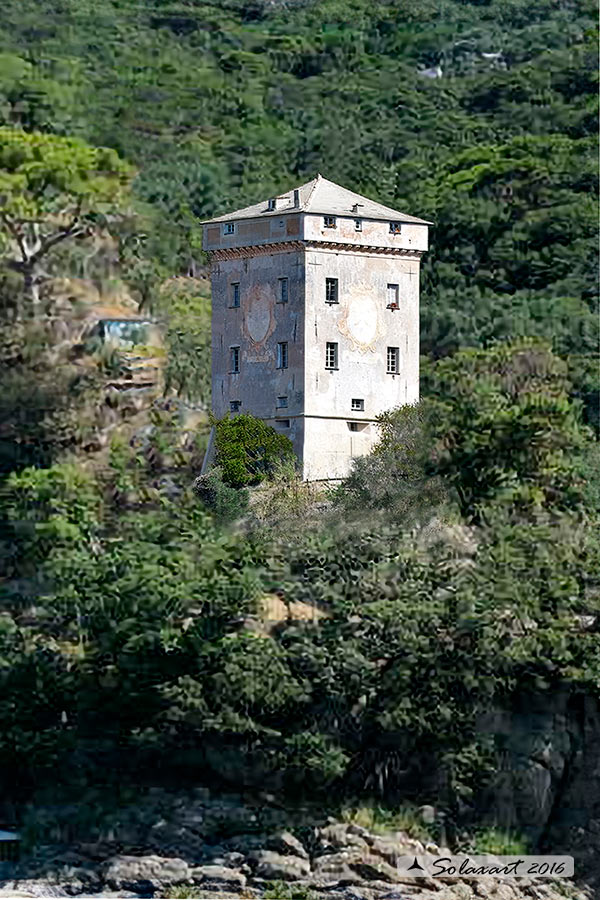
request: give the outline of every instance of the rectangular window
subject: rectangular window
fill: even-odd
[[[387,347],[387,374],[399,374],[399,347]]]
[[[331,304],[336,304],[339,302],[338,291],[338,279],[332,278],[326,278],[326,303]]]
[[[325,228],[336,228],[336,216],[323,216],[323,223]]]
[[[277,408],[287,408],[288,406],[288,397],[283,395],[277,397]]]
[[[273,199],[269,199],[268,204],[268,211],[272,211],[276,209],[276,201],[273,197]]]
[[[364,411],[364,399],[353,398],[351,401],[351,409],[354,411]]]
[[[359,430],[358,425],[360,423],[354,422],[348,422],[349,431],[356,432]]]
[[[239,373],[240,369],[240,346],[231,346],[230,349],[230,373]]]
[[[360,219],[355,219],[354,221],[354,225],[355,231],[360,232],[362,231],[362,220]]]
[[[240,306],[240,283],[232,283],[230,287],[230,307],[236,308]]]
[[[290,420],[288,419],[276,419],[274,424],[278,427],[283,428],[289,428],[290,426]]]
[[[387,300],[388,306],[397,306],[399,298],[399,284],[387,284]]]
[[[391,234],[400,234],[401,232],[401,223],[399,222],[390,222],[389,225],[389,230]]]
[[[232,400],[234,401],[230,401],[230,412],[235,413],[239,412],[241,405],[241,401],[237,400]]]
[[[288,303],[288,278],[280,278],[278,281],[278,302],[283,303]]]
[[[326,350],[325,365],[326,369],[338,369],[338,343],[332,342],[326,342]]]
[[[277,345],[277,368],[284,369],[288,367],[288,342],[279,342]]]
[[[223,232],[225,235],[229,235],[234,234],[235,230],[235,224],[230,222],[224,224],[223,228]]]

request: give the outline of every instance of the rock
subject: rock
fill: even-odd
[[[212,854],[209,858],[209,862],[205,865],[221,866],[227,868],[240,868],[244,866],[245,860],[246,857],[241,853],[233,851],[229,851],[213,857]]]
[[[216,865],[206,865],[192,869],[191,875],[193,882],[216,890],[223,891],[237,892],[245,888],[247,879],[244,874],[228,867]]]
[[[309,859],[309,855],[300,841],[290,831],[285,831],[272,836],[267,839],[266,847],[284,855],[296,856],[305,859]]]
[[[434,807],[430,805],[423,805],[418,810],[421,821],[425,824],[430,825],[434,823],[436,818],[436,811]]]
[[[364,836],[367,833],[365,829],[360,829],[361,834],[357,833],[359,826],[349,825],[342,823],[335,823],[327,826],[319,830],[319,834],[318,847],[321,853],[325,853],[332,849],[339,849],[347,847],[356,847],[362,849],[367,850],[367,843]]]
[[[363,878],[369,880],[376,880],[390,883],[394,883],[398,881],[398,870],[381,859],[373,856],[358,860],[350,864],[351,868]]]
[[[310,864],[308,860],[295,856],[285,856],[274,851],[266,850],[259,850],[250,854],[250,861],[254,863],[255,875],[259,878],[270,880],[276,880],[293,881],[304,878],[310,874]]]
[[[108,861],[103,868],[103,876],[106,883],[112,888],[117,890],[122,888],[138,891],[151,891],[188,881],[191,877],[190,868],[184,860],[177,858],[165,858],[157,856],[149,856],[139,857],[122,855],[115,857]]]
[[[364,827],[354,823],[347,824],[347,833],[359,836],[367,839],[370,835],[369,831]]]
[[[373,891],[368,888],[365,888],[361,886],[353,885],[349,885],[344,888],[343,893],[344,900],[374,900],[374,896]]]
[[[320,883],[356,883],[362,881],[361,877],[350,865],[355,862],[360,862],[361,856],[360,851],[349,849],[334,853],[330,853],[317,857],[313,862],[313,874]]]
[[[59,884],[49,882],[45,879],[17,879],[8,882],[4,882],[0,888],[0,897],[13,898],[56,897],[65,897],[65,892]]]

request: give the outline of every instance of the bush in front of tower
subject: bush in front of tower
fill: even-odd
[[[221,469],[223,483],[235,488],[256,485],[268,478],[279,468],[282,463],[293,462],[295,458],[291,440],[286,436],[281,434],[261,420],[248,414],[241,414],[231,417],[226,417],[214,423],[216,434],[216,465]]]
[[[225,524],[232,522],[241,517],[247,510],[249,498],[247,490],[234,488],[223,482],[221,469],[217,467],[212,469],[207,473],[198,477],[195,481],[193,487],[194,492],[202,502],[214,515],[218,522]]]

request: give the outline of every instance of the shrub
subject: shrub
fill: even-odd
[[[529,853],[529,845],[527,839],[517,833],[501,829],[495,826],[478,829],[470,843],[470,851],[478,854],[515,855],[523,855]]]
[[[216,461],[222,472],[222,479],[225,484],[238,488],[248,485],[255,485],[272,475],[278,465],[294,458],[292,444],[288,437],[280,434],[261,420],[246,413],[231,418],[227,417],[216,423]]]
[[[46,469],[28,468],[9,476],[3,490],[4,512],[16,550],[31,564],[44,559],[51,548],[57,545],[66,546],[85,542],[91,539],[98,529],[101,510],[101,497],[96,483],[83,469],[70,464],[58,464]]]
[[[402,831],[412,838],[423,841],[431,840],[433,836],[432,831],[423,821],[417,808],[411,805],[405,804],[395,809],[391,809],[378,805],[361,805],[344,809],[341,816],[343,821],[361,826],[375,833],[387,833],[393,831]]]
[[[241,517],[247,509],[249,498],[247,490],[234,488],[223,482],[221,468],[215,468],[208,473],[197,478],[194,483],[194,492],[202,502],[215,516],[217,520],[223,523],[232,522]]]
[[[263,897],[267,900],[316,900],[317,895],[305,885],[297,885],[291,884],[281,881],[272,881],[267,884]]]

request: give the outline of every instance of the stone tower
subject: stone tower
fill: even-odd
[[[428,246],[428,227],[430,223],[386,207],[319,177],[289,192],[204,223],[204,248],[210,253],[212,265],[212,402],[215,416],[245,412],[261,418],[291,437],[305,480],[341,478],[348,473],[352,457],[368,453],[377,438],[376,415],[391,408],[415,402],[419,396],[419,259]]]

